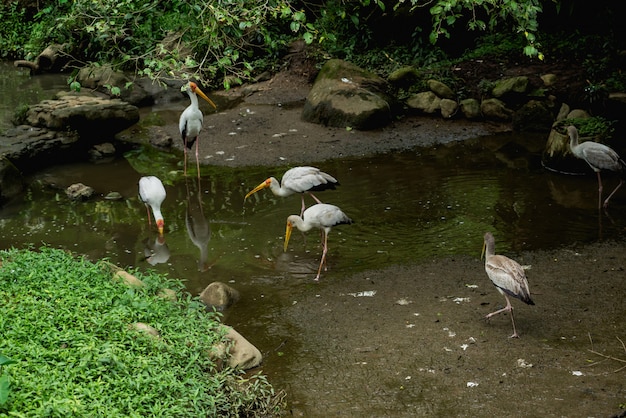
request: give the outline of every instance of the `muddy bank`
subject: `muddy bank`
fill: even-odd
[[[616,244],[598,244],[578,248],[570,247],[553,251],[526,253],[516,257],[521,264],[531,266],[528,275],[536,306],[529,306],[514,300],[516,322],[521,339],[509,339],[512,330],[509,315],[499,315],[486,323],[484,316],[504,305],[504,299],[491,284],[478,257],[441,259],[419,265],[396,266],[357,275],[333,282],[323,282],[314,290],[293,296],[294,303],[282,312],[301,332],[282,347],[283,358],[271,352],[265,362],[287,361],[300,366],[297,371],[289,368],[283,372],[292,378],[286,383],[294,415],[316,417],[331,416],[412,417],[419,416],[462,417],[493,416],[607,417],[619,413],[626,396],[625,364],[626,352],[619,339],[626,342],[625,314],[624,247]],[[608,359],[592,351],[619,358],[623,362]]]
[[[203,131],[200,136],[200,163],[233,167],[240,166],[263,165],[271,166],[296,165],[351,156],[361,156],[410,149],[416,147],[467,139],[510,130],[510,125],[492,122],[482,123],[471,122],[462,119],[448,120],[414,115],[401,118],[382,129],[367,131],[360,131],[327,127],[302,121],[301,114],[305,99],[311,86],[306,79],[288,72],[278,74],[270,80],[249,86],[234,88],[226,92],[222,91],[208,93],[211,97],[222,104],[214,114],[210,108],[201,107],[205,114]],[[171,136],[174,147],[182,153],[182,142],[177,126],[179,112],[172,112],[165,126],[152,128],[151,136]],[[186,98],[179,103],[180,111],[189,104]]]

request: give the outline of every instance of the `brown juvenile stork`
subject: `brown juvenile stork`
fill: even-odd
[[[523,269],[521,265],[515,261],[503,255],[495,255],[495,239],[491,233],[487,232],[484,236],[484,243],[481,258],[485,255],[485,270],[489,278],[506,300],[506,307],[486,315],[487,320],[493,316],[503,312],[510,312],[513,328],[513,333],[510,338],[520,338],[516,330],[513,313],[513,308],[509,299],[510,296],[517,298],[530,305],[535,305],[530,296],[529,285]]]

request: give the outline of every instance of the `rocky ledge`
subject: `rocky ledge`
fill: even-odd
[[[30,107],[24,116],[24,124],[8,130],[0,136],[0,154],[3,158],[0,162],[0,201],[10,198],[23,190],[23,175],[31,173],[41,167],[74,161],[86,160],[97,155],[102,156],[102,151],[110,148],[99,146],[102,142],[108,141],[116,134],[140,121],[138,108],[120,100],[89,95],[67,94],[60,94],[56,99],[43,101]]]

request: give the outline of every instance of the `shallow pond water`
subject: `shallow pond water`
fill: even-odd
[[[597,210],[597,184],[594,176],[566,176],[546,171],[541,167],[538,154],[524,149],[515,142],[525,138],[503,135],[391,154],[323,162],[315,165],[341,180],[337,190],[318,193],[320,200],[340,206],[356,223],[337,227],[330,234],[331,258],[340,258],[330,265],[329,275],[396,263],[457,254],[472,255],[482,243],[482,231],[491,230],[498,236],[498,250],[505,252],[553,248],[568,243],[620,238],[624,230],[624,220],[619,215],[626,200],[619,192],[607,212]],[[195,176],[183,178],[178,155],[164,158],[158,172],[141,173],[141,160],[149,151],[131,151],[127,157],[100,164],[84,163],[45,168],[33,176],[28,192],[0,209],[4,246],[46,242],[52,245],[62,245],[128,265],[135,265],[143,259],[139,243],[155,232],[148,227],[145,208],[137,198],[137,181],[141,175],[156,174],[166,185],[168,196],[163,206],[166,222],[166,239],[172,251],[168,262],[154,267],[169,273],[194,271],[180,257],[191,257],[185,221],[187,207],[200,204],[213,233],[208,244],[211,267],[227,271],[235,278],[252,274],[300,274],[289,270],[288,265],[266,265],[280,259],[286,216],[299,212],[300,197],[277,198],[268,191],[260,191],[244,202],[244,194],[270,175],[280,177],[285,168],[240,168],[204,167],[200,182]],[[99,197],[89,202],[71,202],[65,198],[64,188],[79,181],[95,188]],[[296,236],[288,254],[305,258],[303,241]],[[307,242],[313,260],[317,257],[318,235],[310,232]],[[104,196],[113,191],[119,192],[124,199],[117,201],[106,200]],[[605,175],[606,189],[616,186],[617,179]],[[493,150],[503,145],[516,151]]]
[[[75,164],[45,168],[30,178],[28,191],[0,208],[0,248],[48,245],[68,249],[95,259],[106,258],[121,266],[154,270],[185,281],[188,291],[197,295],[212,281],[227,282],[242,293],[241,301],[224,313],[224,321],[234,326],[271,358],[262,367],[277,387],[289,389],[298,378],[297,358],[307,358],[307,349],[292,322],[283,316],[283,308],[293,305],[296,297],[316,295],[326,285],[361,272],[410,263],[429,262],[446,257],[479,257],[485,230],[495,233],[497,253],[515,254],[537,250],[550,250],[577,243],[624,240],[626,229],[626,191],[616,194],[607,212],[597,210],[597,185],[595,176],[566,176],[545,170],[540,164],[544,136],[503,134],[402,152],[312,163],[341,181],[337,190],[316,194],[322,201],[337,205],[353,219],[355,224],[338,226],[329,233],[328,270],[322,273],[320,285],[313,282],[320,258],[319,233],[312,231],[305,235],[294,231],[288,252],[282,252],[286,216],[300,212],[300,196],[279,198],[264,190],[243,201],[246,193],[270,175],[281,177],[285,167],[203,167],[201,179],[182,176],[181,155],[156,155],[154,150],[138,149],[110,162]],[[148,225],[146,210],[137,197],[137,182],[142,175],[158,175],[166,185],[167,197],[162,207],[165,219],[165,242],[158,242],[155,228]],[[96,189],[98,197],[85,202],[73,202],[66,199],[64,188],[79,181]],[[605,191],[614,188],[618,179],[605,175]],[[279,354],[288,339],[291,355],[282,359]],[[109,192],[120,192],[122,200],[104,199]],[[364,402],[363,394],[356,395],[345,402]],[[192,227],[205,230],[205,234],[191,234]],[[455,278],[440,277],[442,284]],[[316,415],[302,406],[304,414]]]
[[[12,63],[4,61],[0,61],[0,94],[2,94],[2,99],[0,102],[0,133],[13,126],[11,123],[14,113],[24,106],[39,102],[39,101],[52,98],[57,91],[61,91],[67,89],[67,75],[51,74],[46,74],[31,78],[29,69],[21,68],[15,68]]]
[[[159,173],[138,173],[130,162],[142,151],[132,151],[128,158],[101,164],[84,163],[47,168],[34,175],[27,193],[0,208],[0,227],[3,247],[45,243],[70,249],[98,258],[106,257],[124,266],[149,267],[186,280],[190,291],[196,293],[213,280],[244,282],[253,277],[311,279],[319,256],[319,238],[318,233],[294,234],[288,253],[283,254],[282,245],[286,216],[299,212],[300,197],[277,198],[268,191],[259,192],[244,202],[244,194],[270,175],[280,176],[284,168],[229,168],[209,167],[199,182],[194,176],[184,179],[177,165],[178,157],[172,158],[172,166]],[[355,224],[335,227],[330,234],[329,270],[323,275],[329,279],[366,269],[453,255],[473,255],[480,251],[483,231],[492,230],[498,238],[498,251],[505,252],[555,248],[567,243],[622,238],[626,221],[619,215],[625,200],[618,193],[607,214],[596,209],[596,177],[568,177],[546,171],[539,166],[537,155],[500,155],[489,150],[489,144],[501,142],[503,138],[493,137],[400,153],[319,163],[319,167],[337,177],[341,184],[337,190],[318,193],[320,200],[340,206],[353,220]],[[156,231],[148,226],[146,210],[137,197],[137,181],[142,174],[157,174],[165,183],[168,196],[162,207],[166,221],[165,238],[170,254],[168,259],[152,266],[145,260],[145,245],[154,241]],[[189,237],[187,222],[192,211],[195,222],[208,221],[211,232],[203,253]],[[79,181],[97,189],[98,197],[86,202],[71,202],[65,197],[64,188]],[[103,197],[114,190],[124,196],[120,201],[108,200]],[[198,262],[209,264],[209,270],[198,271]],[[607,188],[617,180],[606,176]]]

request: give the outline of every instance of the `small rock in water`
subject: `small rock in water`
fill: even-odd
[[[109,192],[105,197],[106,200],[120,200],[123,198],[121,194],[118,192]]]
[[[90,149],[89,153],[92,160],[97,160],[114,156],[116,151],[114,146],[110,143],[103,143],[95,145]]]
[[[77,183],[70,186],[66,189],[66,195],[72,200],[86,200],[93,196],[95,190],[91,187],[85,185],[81,183]]]

